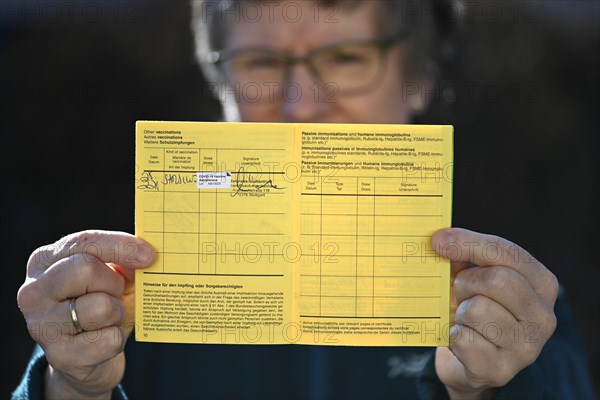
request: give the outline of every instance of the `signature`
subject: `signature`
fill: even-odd
[[[164,176],[163,183],[165,186],[171,184],[181,184],[196,183],[196,176],[194,175],[184,175],[177,173],[173,173],[175,174],[165,174]]]
[[[272,179],[265,181],[260,179],[256,179],[252,173],[245,173],[243,166],[238,171],[236,175],[235,187],[236,191],[232,193],[231,197],[235,197],[242,192],[255,192],[266,188],[270,188],[278,190],[282,190],[286,188],[282,187],[277,186],[279,185],[274,184]],[[244,188],[245,185],[248,188]]]
[[[140,181],[142,184],[138,186],[138,189],[141,189],[154,190],[158,191],[158,182],[154,180],[153,176],[151,171],[143,171],[141,178],[140,176]]]

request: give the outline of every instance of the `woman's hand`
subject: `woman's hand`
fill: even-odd
[[[553,333],[556,326],[556,319],[553,309],[558,293],[558,280],[548,269],[519,246],[505,239],[461,229],[453,228],[436,232],[432,238],[432,245],[440,255],[451,260],[452,278],[452,303],[453,325],[450,329],[450,347],[437,349],[435,362],[437,374],[446,387],[451,398],[472,399],[489,398],[497,388],[505,385],[518,373],[537,359],[544,345]]]
[[[124,357],[123,350],[125,342],[133,327],[134,303],[134,273],[136,268],[148,267],[154,259],[154,252],[150,246],[139,238],[123,232],[85,231],[66,236],[52,245],[44,246],[32,253],[28,262],[26,279],[17,296],[19,306],[26,320],[30,334],[43,348],[49,364],[45,377],[45,397],[50,398],[110,398],[112,389],[119,383],[124,372]]]

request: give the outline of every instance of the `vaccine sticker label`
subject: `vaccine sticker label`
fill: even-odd
[[[226,189],[231,188],[231,172],[197,172],[197,189]]]

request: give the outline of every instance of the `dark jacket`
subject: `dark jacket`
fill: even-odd
[[[447,395],[444,387],[437,377],[434,366],[434,349],[403,347],[335,347],[292,345],[194,345],[139,343],[131,339],[126,348],[127,368],[122,384],[113,391],[113,398],[158,399],[338,399],[445,399]],[[590,399],[594,397],[586,361],[568,304],[561,293],[555,309],[558,320],[557,330],[545,346],[537,361],[522,371],[509,383],[496,393],[496,399]],[[13,399],[41,399],[43,391],[43,373],[47,365],[43,352],[37,347],[22,381],[13,394]]]

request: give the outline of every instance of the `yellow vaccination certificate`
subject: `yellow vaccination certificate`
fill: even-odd
[[[287,344],[373,346],[447,346],[449,342],[450,292],[450,262],[437,255],[429,241],[435,230],[451,226],[453,159],[453,126],[247,123],[138,121],[136,125],[136,235],[147,241],[158,254],[152,267],[136,271],[135,294],[136,341],[223,344]]]

